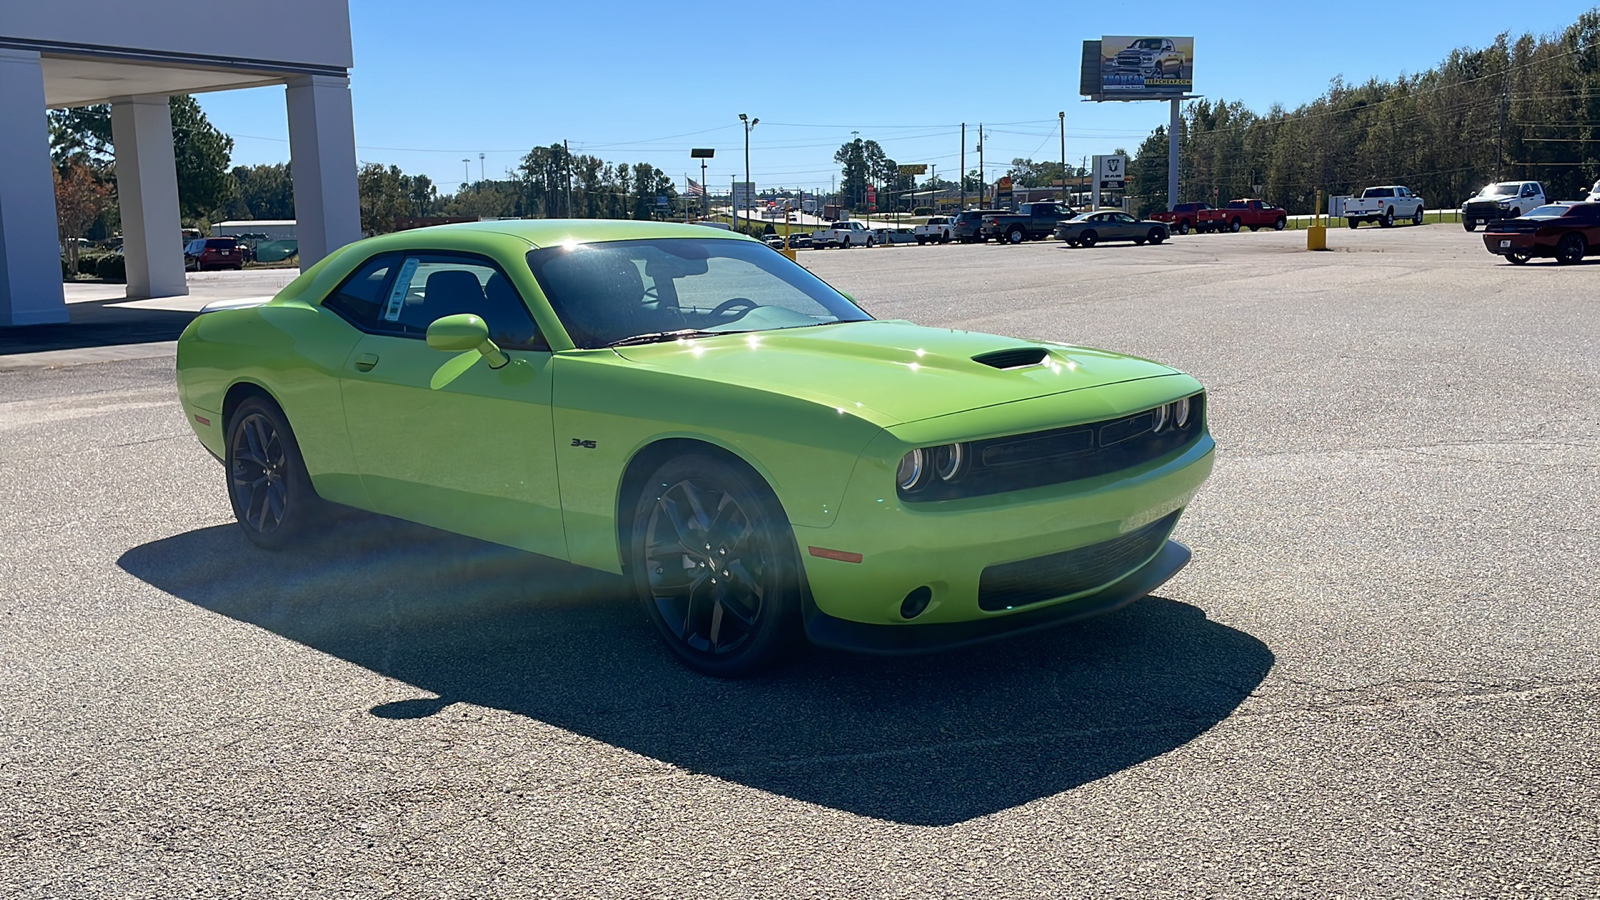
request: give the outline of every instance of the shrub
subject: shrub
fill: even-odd
[[[915,207],[913,210],[913,215],[918,216],[931,216],[935,214],[934,208],[925,206],[921,207]]]
[[[95,274],[102,280],[109,282],[126,283],[126,259],[122,256],[113,254],[100,257]]]
[[[61,260],[62,277],[64,282],[74,280],[75,274],[69,267],[68,260],[63,256]]]

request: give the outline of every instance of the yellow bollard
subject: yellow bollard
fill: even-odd
[[[1316,202],[1313,223],[1308,229],[1307,236],[1307,251],[1327,251],[1326,235],[1327,229],[1322,223],[1322,192],[1319,188],[1316,193]]]
[[[785,235],[784,246],[779,252],[792,262],[797,261],[797,252],[791,245],[791,211],[786,204],[785,209]]]

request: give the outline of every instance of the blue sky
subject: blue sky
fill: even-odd
[[[719,187],[744,170],[741,111],[762,120],[751,134],[750,169],[759,187],[828,188],[833,152],[857,131],[901,162],[928,162],[952,177],[959,167],[961,121],[967,122],[967,168],[975,168],[978,122],[989,129],[985,157],[992,177],[1014,157],[1055,160],[1061,154],[1056,112],[1065,110],[1068,159],[1135,147],[1168,113],[1166,103],[1083,103],[1076,95],[1081,41],[1107,34],[1194,35],[1196,92],[1264,110],[1276,101],[1290,108],[1319,96],[1336,74],[1352,83],[1426,70],[1457,47],[1488,45],[1499,32],[1549,34],[1570,25],[1595,0],[1545,0],[1517,5],[1498,0],[1293,2],[1050,2],[998,7],[975,2],[862,3],[816,6],[792,3],[509,2],[443,3],[432,0],[350,0],[355,62],[352,77],[358,159],[427,174],[449,192],[462,182],[464,157],[472,175],[504,176],[531,147],[568,139],[573,149],[614,161],[651,162],[678,179],[693,171],[687,153],[694,145],[715,147],[709,179]],[[199,99],[212,122],[235,138],[234,163],[283,162],[289,156],[282,87],[203,95]]]

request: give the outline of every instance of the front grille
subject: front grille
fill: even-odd
[[[1108,541],[1077,549],[1021,561],[987,567],[980,575],[978,598],[979,608],[988,611],[1002,611],[1091,590],[1122,578],[1150,559],[1159,550],[1174,527],[1180,513],[1175,512],[1158,521]]]
[[[966,445],[967,469],[951,482],[935,480],[913,491],[899,491],[904,502],[920,503],[988,495],[1090,478],[1126,469],[1160,458],[1191,444],[1204,432],[1205,394],[1190,396],[1191,410],[1187,423],[1181,429],[1170,424],[1159,433],[1152,431],[1157,420],[1153,409],[1113,420],[971,442]]]

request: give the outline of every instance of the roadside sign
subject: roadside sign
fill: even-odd
[[[902,164],[897,167],[899,174],[916,176],[925,175],[928,168],[928,164]]]
[[[1122,190],[1125,184],[1127,160],[1125,156],[1118,154],[1111,155],[1094,155],[1094,176],[1100,189]]]

